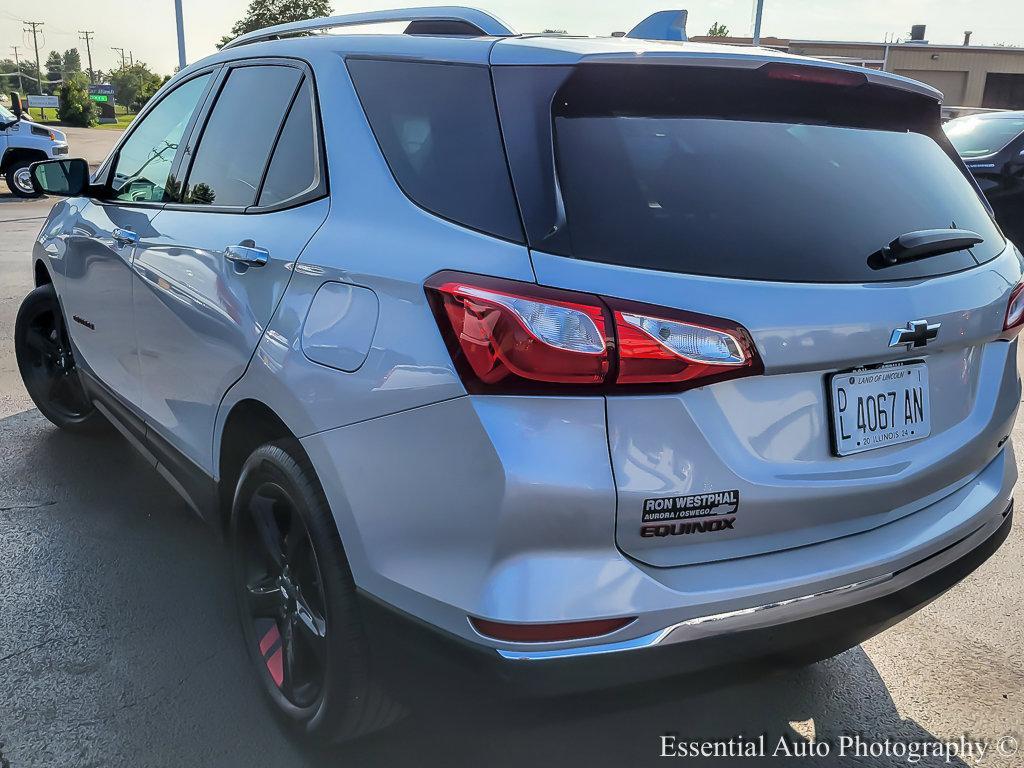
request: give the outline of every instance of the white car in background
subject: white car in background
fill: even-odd
[[[19,118],[9,109],[0,104],[0,171],[4,176],[8,187],[15,196],[27,198],[38,196],[33,188],[29,172],[29,166],[36,161],[58,158],[68,155],[68,144],[65,134],[52,128]]]

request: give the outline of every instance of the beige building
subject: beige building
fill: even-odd
[[[925,42],[884,43],[798,40],[763,38],[762,45],[802,55],[837,60],[891,72],[925,82],[943,92],[945,96],[944,103],[949,106],[1024,109],[1024,48],[992,46],[950,45],[935,45]],[[750,38],[712,38],[701,36],[689,38],[695,41],[750,45]]]

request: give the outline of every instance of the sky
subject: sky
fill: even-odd
[[[1024,0],[776,0],[765,0],[762,35],[788,38],[838,40],[877,40],[908,35],[911,24],[925,23],[930,42],[959,44],[965,30],[973,31],[973,45],[1008,44],[1024,46]],[[23,21],[43,21],[40,49],[41,63],[50,50],[78,47],[86,63],[85,49],[78,32],[93,30],[93,66],[107,70],[121,63],[112,46],[123,47],[160,74],[169,74],[177,64],[174,0],[0,0],[0,58],[12,58],[11,46],[19,46],[19,56],[34,58],[31,35],[23,33]],[[521,32],[563,28],[571,33],[605,35],[617,30],[627,30],[653,11],[682,6],[689,10],[688,34],[704,34],[714,21],[724,23],[733,35],[750,35],[753,0],[669,0],[658,2],[616,0],[450,0],[441,3],[428,0],[335,0],[336,14],[413,5],[440,5],[461,2],[488,10]],[[188,63],[215,52],[215,44],[244,12],[249,0],[182,0]]]

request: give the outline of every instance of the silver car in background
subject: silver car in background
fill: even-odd
[[[22,306],[15,338],[26,386],[44,414],[60,427],[87,428],[111,421],[202,516],[227,533],[246,647],[275,711],[310,736],[355,736],[395,719],[408,662],[501,682],[503,689],[547,693],[631,683],[769,657],[809,661],[841,651],[891,625],[954,585],[995,551],[1011,530],[1015,462],[1009,436],[1020,398],[1016,339],[1024,317],[1021,256],[1005,239],[940,125],[940,93],[895,75],[754,49],[616,39],[520,36],[481,11],[447,8],[351,15],[253,32],[176,74],[91,179],[79,160],[38,163],[32,173],[38,189],[66,196],[46,219],[32,255],[37,287]],[[304,31],[379,21],[409,21],[405,34],[295,36]]]

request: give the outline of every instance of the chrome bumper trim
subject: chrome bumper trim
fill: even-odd
[[[671,634],[684,628],[702,627],[706,629],[708,625],[756,615],[760,617],[767,612],[818,598],[853,592],[880,584],[893,578],[894,574],[888,573],[879,576],[823,591],[738,610],[696,617],[682,621],[643,636],[623,641],[594,645],[546,650],[517,650],[495,649],[503,659],[521,661],[537,661],[606,654],[649,647],[660,644]],[[714,634],[714,631],[706,631],[699,634]]]

